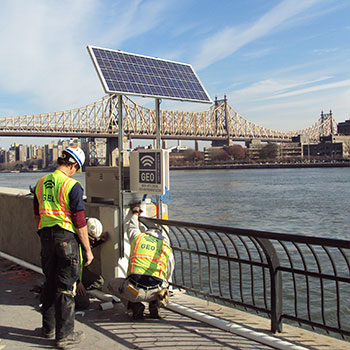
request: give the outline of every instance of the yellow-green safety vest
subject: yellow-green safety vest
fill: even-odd
[[[156,238],[146,233],[144,233],[139,235],[132,241],[131,246],[128,270],[128,275],[133,274],[140,274],[153,276],[166,281],[168,269],[167,264],[172,250],[167,241]]]
[[[73,187],[78,181],[66,175],[57,169],[56,171],[45,176],[39,180],[36,186],[36,194],[39,204],[39,210],[40,220],[38,228],[39,229],[46,227],[52,227],[57,225],[66,230],[76,233],[76,230],[72,222],[69,201],[69,193]]]

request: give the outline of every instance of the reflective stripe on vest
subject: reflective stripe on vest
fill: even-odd
[[[69,202],[69,194],[74,185],[78,182],[78,181],[67,176],[58,170],[57,170],[52,173],[45,176],[38,181],[36,188],[36,195],[38,199],[40,220],[38,229],[45,227],[51,227],[57,225],[64,229],[75,233],[76,231],[71,219],[71,216]]]
[[[167,265],[168,260],[171,253],[171,249],[168,243],[164,240],[159,239],[145,233],[144,233],[137,236],[131,244],[131,254],[129,260],[128,275],[133,274],[144,274],[166,280],[168,268]]]

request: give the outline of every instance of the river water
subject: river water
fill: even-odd
[[[298,168],[294,169],[263,169],[170,171],[170,186],[171,200],[169,204],[169,219],[183,221],[212,224],[240,228],[244,228],[285,233],[301,234],[336,238],[341,239],[350,239],[350,223],[348,218],[350,211],[350,168]],[[43,173],[0,173],[0,187],[8,187],[29,189],[29,185],[33,186]],[[74,175],[85,186],[85,173]]]

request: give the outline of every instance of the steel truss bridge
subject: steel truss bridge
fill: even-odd
[[[321,136],[325,136],[336,132],[337,124],[332,114],[322,115],[313,125],[306,129],[290,132],[283,132],[262,127],[244,118],[228,104],[225,99],[214,104],[207,110],[203,112],[192,112],[161,110],[161,139],[223,140],[244,141],[257,140],[275,142],[290,142],[293,136],[302,135],[308,136],[311,141],[317,141]],[[25,136],[48,137],[75,137],[108,138],[118,137],[118,99],[116,95],[111,95],[84,107],[58,112],[43,114],[0,118],[0,136]],[[123,116],[124,134],[130,138],[140,139],[155,138],[156,134],[156,115],[155,110],[140,106],[124,95],[123,100]]]

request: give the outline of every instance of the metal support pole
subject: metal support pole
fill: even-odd
[[[160,100],[161,99],[157,98],[155,100],[155,105],[156,123],[156,149],[160,149],[161,147],[161,126],[160,107]]]
[[[106,151],[106,156],[105,165],[110,166],[114,166],[116,165],[112,156],[112,153],[116,146],[116,142],[117,142],[116,138],[107,138]],[[109,131],[112,131],[112,126],[113,122],[112,120],[112,116],[114,116],[114,107],[116,97],[115,96],[111,96],[109,103],[109,107],[110,123],[108,127]]]
[[[156,124],[156,149],[161,149],[161,125],[160,106],[161,100],[158,98],[156,98],[155,100],[155,104]],[[162,207],[162,203],[159,198],[157,201],[158,202],[157,204],[159,209],[158,214],[158,218],[162,219],[163,215]]]
[[[119,244],[119,251],[120,257],[124,257],[124,200],[123,196],[124,192],[123,193],[124,188],[123,183],[124,183],[123,174],[123,155],[124,157],[123,142],[124,135],[123,126],[123,117],[122,113],[123,107],[122,95],[118,95],[118,126],[119,132],[118,141],[119,155],[118,159],[119,159],[118,163],[119,187],[119,239],[118,246]]]

